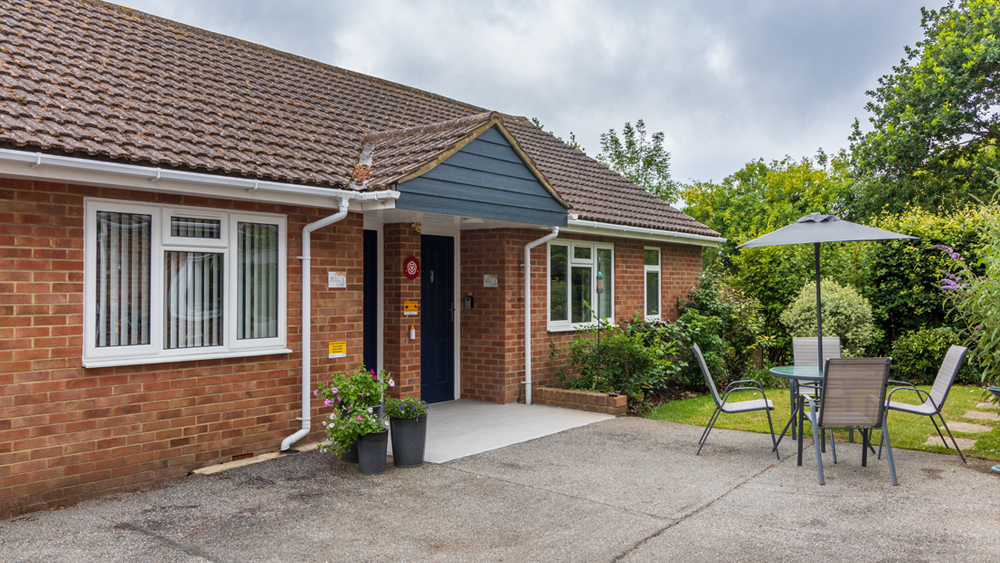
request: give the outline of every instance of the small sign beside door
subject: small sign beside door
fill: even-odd
[[[483,288],[498,288],[498,280],[497,276],[485,275],[483,277]]]
[[[329,342],[328,349],[328,358],[339,358],[346,357],[346,341],[339,341],[337,342]]]
[[[328,274],[328,288],[347,288],[346,276],[346,272],[341,272],[329,271]]]
[[[418,314],[418,301],[404,301],[404,316],[414,316]]]
[[[419,262],[414,256],[409,256],[404,260],[403,269],[406,277],[411,280],[416,279],[419,275],[420,269]]]

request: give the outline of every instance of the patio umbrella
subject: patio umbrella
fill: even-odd
[[[815,262],[818,344],[818,366],[823,370],[822,327],[820,279],[820,243],[827,242],[867,241],[898,239],[911,239],[915,240],[919,238],[862,225],[843,220],[836,216],[812,213],[787,226],[740,245],[738,249],[758,247],[813,243],[815,251]]]

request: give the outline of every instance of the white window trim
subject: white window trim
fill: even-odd
[[[662,312],[662,293],[663,281],[661,263],[662,265],[662,249],[658,247],[644,247],[643,258],[644,269],[643,276],[643,286],[644,306],[643,311],[645,320],[661,320]],[[648,281],[648,272],[657,272],[659,285],[656,293],[658,302],[656,308],[659,314],[653,315],[644,314],[649,310],[647,298],[649,293],[646,285]],[[645,265],[645,250],[655,250],[657,253],[657,265]]]
[[[595,326],[597,320],[581,323],[572,323],[571,283],[567,282],[567,314],[570,318],[566,320],[551,321],[551,247],[556,246],[568,247],[567,265],[570,269],[573,265],[591,265],[591,286],[592,290],[590,303],[592,307],[596,304],[596,273],[597,249],[606,249],[611,251],[611,268],[614,275],[615,259],[615,248],[613,243],[603,243],[556,238],[547,243],[546,262],[546,309],[547,331],[552,332],[561,332],[574,331]],[[614,286],[618,276],[612,275],[612,288],[611,311],[606,313],[602,318],[614,320],[615,316],[614,312],[616,292]],[[574,250],[578,247],[592,248],[592,257],[588,260],[582,260],[574,258]],[[571,279],[571,272],[567,271],[568,280]]]
[[[291,353],[287,346],[287,218],[282,215],[144,203],[92,198],[84,198],[84,279],[83,366],[87,368],[146,364]],[[151,234],[150,295],[155,296],[150,309],[150,345],[103,347],[96,347],[96,328],[93,320],[96,314],[96,249],[97,215],[99,211],[146,214],[152,217]],[[163,255],[168,250],[216,251],[224,254],[224,285],[226,298],[223,304],[223,346],[169,350],[163,347]],[[280,230],[278,256],[279,269],[278,284],[278,337],[237,340],[236,315],[237,276],[233,274],[237,267],[236,231],[239,221],[277,224]],[[176,215],[221,219],[221,239],[189,239],[170,236],[170,216]]]

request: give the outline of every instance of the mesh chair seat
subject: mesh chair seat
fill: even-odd
[[[894,401],[889,401],[887,407],[890,409],[902,412],[927,416],[937,414],[938,410],[930,401],[926,401],[922,404],[916,405]]]
[[[726,402],[721,407],[722,412],[732,414],[736,413],[749,412],[763,410],[774,410],[772,401],[768,399],[751,400],[734,402]]]

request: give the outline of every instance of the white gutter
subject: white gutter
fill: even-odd
[[[583,233],[599,235],[612,236],[688,244],[711,247],[716,247],[727,239],[720,237],[714,237],[671,231],[583,220],[570,218],[562,231],[569,233]]]
[[[296,442],[308,434],[311,427],[311,406],[310,401],[311,379],[311,257],[310,249],[311,232],[344,219],[348,213],[350,200],[343,197],[340,201],[340,210],[335,214],[306,225],[303,229],[302,240],[302,256],[298,257],[302,260],[302,396],[302,415],[299,419],[302,424],[302,428],[282,441],[280,451],[286,451]]]
[[[399,193],[392,190],[376,192],[360,192],[353,190],[317,187],[149,167],[6,149],[0,149],[0,174],[11,176],[150,191],[199,195],[206,197],[221,197],[254,201],[263,200],[294,205],[314,205],[318,207],[331,207],[331,201],[345,198],[359,203],[376,200],[387,202],[399,198]]]
[[[525,394],[526,404],[532,404],[532,374],[531,355],[532,351],[531,342],[531,293],[530,289],[531,281],[530,258],[530,250],[539,245],[557,237],[560,231],[560,227],[553,227],[551,233],[533,241],[525,245],[524,254],[524,275],[525,285],[524,289],[525,311]]]

